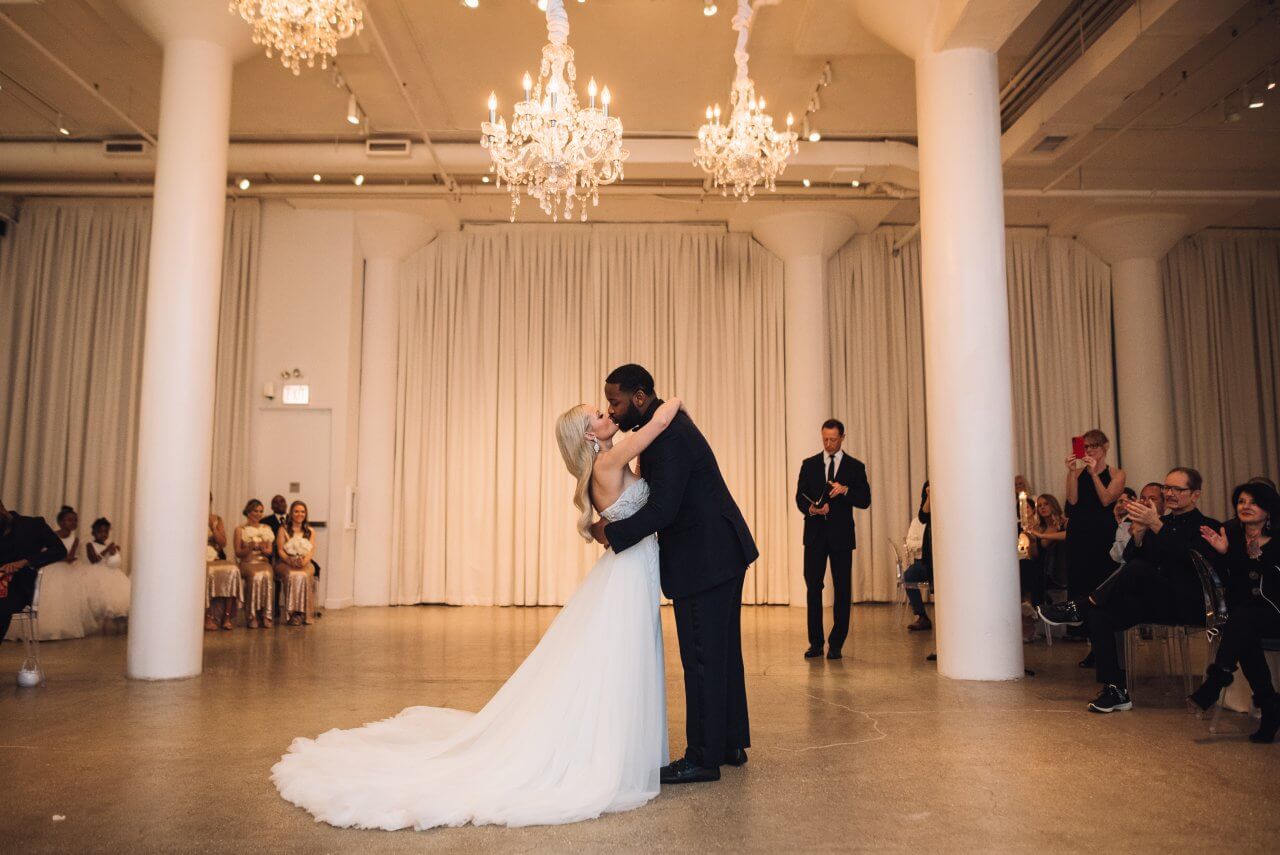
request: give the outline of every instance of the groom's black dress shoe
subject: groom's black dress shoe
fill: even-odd
[[[816,647],[810,647],[804,654],[804,658],[808,659],[822,656],[823,650],[821,646]]]
[[[682,758],[660,769],[660,780],[662,784],[675,784],[718,781],[721,776],[719,768],[701,767],[686,759]]]
[[[748,761],[748,757],[744,748],[732,748],[727,751],[724,762],[728,765],[738,767],[745,765]]]
[[[837,660],[842,658],[842,654],[839,649],[831,648],[827,654],[827,658],[831,660]]]

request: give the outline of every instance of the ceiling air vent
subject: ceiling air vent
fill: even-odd
[[[144,140],[110,140],[102,142],[102,152],[105,157],[146,157],[150,155],[150,145]]]
[[[371,157],[409,157],[411,153],[412,142],[408,139],[370,139],[366,141],[366,154]]]
[[[1063,135],[1045,135],[1040,141],[1031,151],[1038,153],[1051,153],[1056,151],[1070,137]]]

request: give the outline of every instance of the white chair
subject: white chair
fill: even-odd
[[[38,612],[43,568],[37,571],[31,604],[13,616],[12,621],[21,625],[25,656],[19,672],[19,679],[21,683],[23,673],[35,673],[34,683],[27,687],[42,685],[45,679],[39,658]]]

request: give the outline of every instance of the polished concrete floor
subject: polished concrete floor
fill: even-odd
[[[267,771],[293,737],[380,719],[417,703],[477,710],[521,660],[557,613],[555,609],[412,607],[331,612],[312,627],[208,634],[202,678],[147,685],[124,680],[125,639],[112,637],[43,644],[47,686],[19,690],[11,681],[22,654],[18,645],[0,647],[0,849],[17,852],[372,852],[437,850],[494,852],[939,850],[944,851],[1276,851],[1280,846],[1280,745],[1256,746],[1239,737],[1208,737],[1205,723],[1183,711],[1176,681],[1154,678],[1139,685],[1134,712],[1101,717],[1083,711],[1094,690],[1090,674],[1077,668],[1080,645],[1029,646],[1026,663],[1037,675],[1009,684],[960,683],[940,678],[925,658],[933,639],[905,633],[897,606],[858,606],[844,661],[804,660],[804,612],[797,609],[761,607],[744,609],[744,644],[754,743],[749,764],[714,784],[668,789],[641,810],[574,825],[545,828],[468,828],[394,833],[333,829],[277,798]],[[682,699],[677,658],[668,656],[672,751],[683,748]],[[669,609],[664,611],[669,652],[675,649]]]

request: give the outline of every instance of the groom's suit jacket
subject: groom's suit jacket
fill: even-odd
[[[633,516],[610,524],[604,530],[613,551],[621,552],[653,533],[659,534],[661,588],[666,596],[674,600],[696,594],[744,574],[748,565],[758,557],[758,551],[744,519],[724,482],[711,447],[683,409],[640,457],[641,473],[651,488],[647,504]]]

